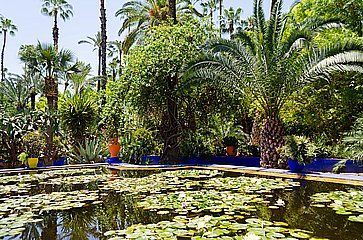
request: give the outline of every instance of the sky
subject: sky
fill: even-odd
[[[42,0],[0,0],[0,14],[7,18],[10,18],[18,28],[18,31],[14,37],[8,35],[5,53],[5,66],[10,73],[16,73],[20,74],[22,71],[22,66],[17,54],[21,45],[26,44],[35,44],[39,41],[43,43],[52,43],[52,33],[53,19],[40,13]],[[86,62],[92,65],[93,70],[97,69],[97,52],[92,52],[93,48],[89,45],[85,44],[78,45],[78,41],[85,39],[89,36],[94,36],[100,28],[99,11],[99,0],[70,0],[68,1],[73,7],[74,16],[65,22],[59,21],[59,27],[60,31],[59,42],[60,47],[71,50],[78,60]],[[121,40],[117,33],[121,25],[121,20],[115,17],[115,13],[127,1],[123,0],[105,0],[106,4],[107,26],[108,41]],[[224,4],[226,8],[233,7],[241,7],[243,11],[243,18],[252,15],[253,4],[253,0],[225,0]],[[284,0],[284,11],[287,11],[295,0]],[[264,3],[265,12],[268,12],[270,0],[265,0]],[[3,37],[1,34],[0,39],[2,47]]]

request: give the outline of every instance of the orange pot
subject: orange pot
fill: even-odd
[[[118,138],[111,138],[109,142],[108,147],[111,157],[118,157],[119,155],[120,149],[121,149],[120,145],[118,141]]]
[[[236,150],[235,146],[227,146],[226,149],[227,155],[230,156],[236,156],[237,153]]]

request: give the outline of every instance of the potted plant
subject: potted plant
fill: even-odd
[[[42,156],[45,148],[46,143],[45,140],[44,135],[42,134],[38,131],[34,131],[26,134],[22,137],[22,140],[25,152],[28,165],[29,168],[36,168],[38,164],[39,160],[39,157]],[[24,160],[24,155],[22,157]]]
[[[280,155],[282,159],[286,161],[287,160],[289,167],[292,172],[301,172],[306,164],[308,164],[313,160],[314,156],[313,152],[309,151],[310,145],[311,145],[308,138],[301,136],[297,136],[291,135],[293,136],[287,136],[285,140],[285,145],[281,148],[279,150]]]
[[[232,136],[227,136],[223,138],[223,144],[226,148],[226,152],[228,156],[235,156],[237,155],[238,139],[236,137]]]
[[[118,135],[119,128],[120,122],[120,113],[115,110],[113,106],[106,104],[105,108],[104,108],[102,113],[103,113],[101,124],[105,138],[108,140],[108,148],[112,159],[113,158],[118,158],[121,147],[119,142]]]

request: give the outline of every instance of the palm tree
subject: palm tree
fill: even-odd
[[[242,31],[232,40],[219,39],[211,41],[207,47],[207,53],[193,65],[190,77],[200,79],[223,81],[244,92],[250,92],[261,110],[264,121],[261,133],[260,147],[261,151],[261,166],[274,168],[287,166],[285,162],[279,162],[280,157],[277,150],[284,145],[284,129],[280,117],[280,112],[291,95],[298,92],[303,86],[314,80],[328,80],[332,73],[351,71],[363,72],[362,64],[363,60],[362,44],[350,42],[332,44],[328,47],[320,48],[314,46],[310,40],[318,30],[336,26],[336,24],[326,24],[322,27],[322,22],[312,24],[308,21],[301,25],[292,25],[288,32],[285,27],[286,19],[282,13],[282,0],[276,0],[269,21],[265,21],[262,4],[262,0],[255,0],[253,17],[254,23],[254,30],[249,33]]]
[[[223,11],[223,0],[219,0],[218,3],[219,1],[219,18],[220,34],[220,38],[222,35],[222,27]]]
[[[231,38],[232,35],[235,31],[236,27],[240,26],[241,24],[241,18],[242,10],[241,8],[237,8],[236,10],[232,7],[228,8],[230,9],[225,9],[224,12],[224,17],[221,22],[221,28],[223,33],[228,32]]]
[[[107,38],[106,27],[107,29],[106,22],[107,21],[106,17],[105,0],[100,0],[100,8],[101,18],[100,16],[101,24],[101,67],[102,81],[101,88],[104,89],[106,88],[107,78],[107,74],[106,70],[107,66],[106,67],[107,62],[106,58],[107,52]]]
[[[37,53],[34,45],[22,45],[20,48],[18,55],[19,55],[20,59],[24,64],[23,71],[24,69],[24,74],[23,76],[25,80],[25,81],[30,87],[30,93],[31,109],[35,111],[35,105],[36,95],[41,93],[42,92],[44,87],[44,83],[41,78],[40,74],[31,67],[31,64],[32,60]]]
[[[54,17],[53,36],[53,43],[55,48],[58,49],[59,34],[58,21],[58,16],[60,16],[63,21],[65,21],[69,19],[69,18],[73,16],[73,11],[72,13],[73,7],[66,1],[68,0],[43,0],[42,8],[41,9],[41,13],[42,13],[47,16]]]
[[[118,73],[120,76],[122,72],[122,68],[123,56],[128,54],[129,51],[132,45],[132,39],[128,38],[127,38],[123,41],[116,40],[114,41],[110,41],[109,44],[109,56],[112,57],[116,54],[116,58],[118,63]]]
[[[211,24],[213,27],[213,17],[214,19],[213,13],[216,11],[217,7],[218,0],[209,0],[205,2],[202,2],[201,5],[203,7],[203,11],[208,14],[209,14]]]
[[[6,78],[1,82],[0,87],[0,93],[4,95],[9,102],[16,106],[16,110],[20,112],[24,110],[25,109],[29,99],[30,94],[30,89],[28,85],[27,83],[26,85],[26,79],[22,76],[14,74],[11,74],[9,78],[8,79]]]
[[[96,37],[87,37],[87,40],[82,40],[77,43],[80,44],[88,44],[92,46],[93,46],[93,51],[97,50],[98,52],[98,77],[101,76],[101,59],[102,48],[101,44],[102,42],[101,33],[99,32],[94,36]],[[98,80],[97,91],[100,91],[101,85],[100,80]]]
[[[0,17],[0,34],[3,34],[3,43],[1,55],[1,80],[3,81],[5,77],[4,64],[5,47],[6,45],[7,36],[8,32],[11,36],[14,36],[16,31],[17,31],[17,27],[13,24],[12,20],[8,19],[4,17]]]
[[[192,4],[190,0],[171,1],[165,0],[146,0],[140,1],[135,0],[126,2],[116,13],[115,16],[119,18],[124,21],[119,31],[119,35],[120,35],[127,30],[128,34],[124,42],[130,46],[134,44],[138,39],[142,38],[145,32],[149,27],[159,25],[159,24],[168,20],[168,16],[172,18],[175,23],[177,20],[177,14],[186,13],[190,13],[189,5]],[[195,9],[193,9],[193,13],[197,14],[198,16],[202,15]],[[171,7],[169,10],[169,5]]]
[[[169,9],[167,0],[153,0],[137,1],[136,0],[127,2],[116,12],[115,16],[120,18],[124,20],[122,26],[119,31],[119,36],[126,30],[130,32],[138,32],[138,35],[140,35],[150,26],[158,25],[161,22],[167,20],[168,13]]]
[[[67,50],[62,50],[58,51],[53,45],[37,43],[39,44],[35,47],[36,51],[35,55],[28,59],[29,63],[29,67],[35,72],[39,73],[39,74],[44,80],[44,94],[47,99],[48,110],[52,113],[58,110],[58,79],[65,76],[71,72],[77,72],[77,65],[73,64],[74,60],[73,54]],[[47,141],[47,157],[49,161],[53,160],[56,156],[57,153],[54,151],[53,144],[53,132],[54,120],[51,115],[48,122],[46,139]]]

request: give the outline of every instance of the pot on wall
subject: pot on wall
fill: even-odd
[[[37,168],[37,167],[39,160],[38,158],[29,158],[27,159],[28,163],[28,167],[31,168]]]
[[[118,140],[118,138],[111,138],[109,141],[108,147],[111,157],[117,157],[119,156],[120,148],[121,150],[120,144]]]
[[[227,146],[226,148],[226,152],[228,156],[236,156],[237,154],[236,147],[234,146]]]

